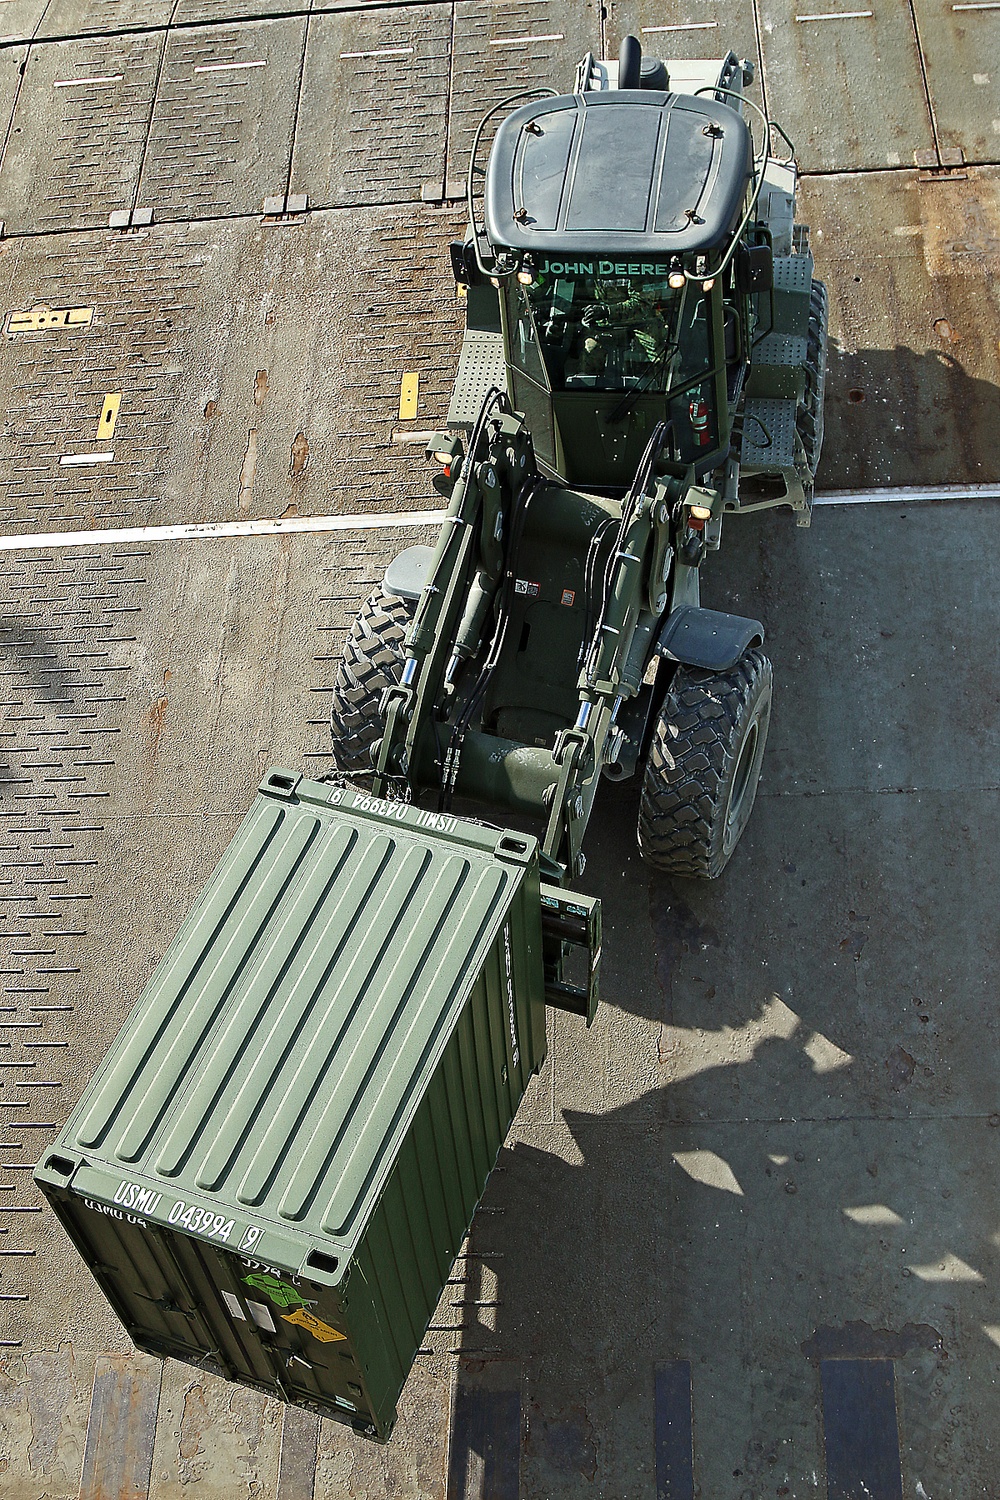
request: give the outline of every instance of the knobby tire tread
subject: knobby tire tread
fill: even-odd
[[[404,635],[411,618],[410,609],[404,600],[388,593],[379,585],[362,605],[346,639],[342,658],[337,667],[331,692],[330,723],[334,761],[339,771],[349,774],[372,770],[371,749],[385,729],[379,707],[385,687],[398,683],[404,659]]]
[[[741,745],[740,724],[748,721],[762,692],[770,693],[771,671],[768,657],[754,646],[725,674],[684,667],[678,669],[658,717],[644,770],[637,833],[641,855],[654,868],[676,876],[713,879],[720,873],[721,832],[720,823],[726,816],[726,778]]]

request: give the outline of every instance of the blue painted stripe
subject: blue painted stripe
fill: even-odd
[[[694,1500],[691,1376],[690,1362],[676,1359],[656,1367],[654,1378],[656,1485],[656,1500]]]
[[[491,1389],[466,1382],[460,1375],[455,1393],[449,1449],[447,1500],[519,1500],[521,1429],[521,1401],[518,1389]]]
[[[902,1481],[893,1364],[888,1360],[823,1360],[820,1364],[823,1405],[828,1500],[902,1500]]]

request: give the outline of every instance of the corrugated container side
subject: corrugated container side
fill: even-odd
[[[525,981],[540,950],[541,930],[537,875],[527,878],[491,951],[417,1113],[405,1144],[356,1253],[345,1300],[349,1297],[351,1327],[370,1331],[362,1346],[383,1351],[383,1360],[365,1365],[371,1403],[380,1414],[392,1411],[451,1271],[525,1089],[545,1057],[545,1013]]]
[[[445,818],[443,831],[421,812],[297,781],[277,802],[267,784],[112,1049],[36,1177],[135,1342],[387,1436],[398,1398],[525,1089],[546,1055],[538,854],[534,842]]]

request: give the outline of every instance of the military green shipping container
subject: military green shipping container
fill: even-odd
[[[395,1419],[396,1402],[525,1088],[546,1055],[541,904],[536,840],[274,771],[61,1134],[41,1162],[35,1177],[135,1343],[349,1422],[359,1431],[385,1439]]]

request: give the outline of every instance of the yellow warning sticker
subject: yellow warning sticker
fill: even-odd
[[[399,419],[411,419],[417,416],[419,383],[419,374],[415,372],[408,372],[403,375],[401,382],[399,406]]]
[[[109,393],[105,397],[96,435],[97,439],[109,439],[113,436],[122,399],[122,393]]]
[[[293,1313],[286,1313],[281,1315],[283,1320],[301,1327],[305,1329],[318,1339],[324,1342],[346,1341],[346,1336],[318,1318],[306,1309],[299,1306]]]
[[[52,308],[44,304],[38,304],[26,311],[13,311],[8,315],[5,330],[8,337],[40,332],[52,329],[89,327],[93,321],[94,307]]]

